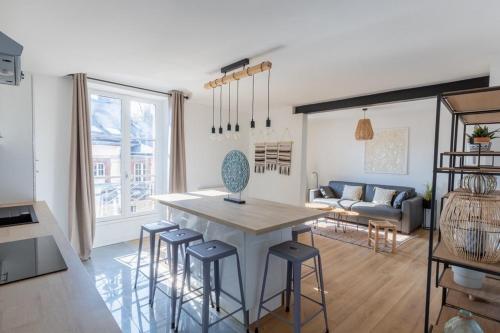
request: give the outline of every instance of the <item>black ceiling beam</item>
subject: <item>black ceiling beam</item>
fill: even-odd
[[[489,85],[489,75],[480,77],[438,84],[417,87],[390,91],[335,100],[298,106],[294,107],[294,113],[313,113],[331,111],[342,109],[356,108],[376,105],[381,104],[400,102],[428,98],[447,92],[488,87]]]

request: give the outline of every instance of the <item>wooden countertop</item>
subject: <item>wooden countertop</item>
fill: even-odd
[[[121,332],[113,317],[95,287],[94,283],[67,239],[57,225],[53,216],[45,202],[23,203],[33,204],[40,223],[0,228],[0,243],[48,235],[53,236],[68,267],[68,270],[37,277],[0,286],[0,333],[86,333],[103,332],[108,333]],[[1,206],[16,206],[11,204]]]
[[[165,205],[206,219],[215,222],[244,231],[251,234],[258,235],[296,225],[328,215],[328,212],[264,200],[252,198],[247,198],[245,204],[239,204],[228,202],[223,200],[223,195],[218,194],[214,191],[199,191],[197,192],[168,194],[151,196],[151,198]]]

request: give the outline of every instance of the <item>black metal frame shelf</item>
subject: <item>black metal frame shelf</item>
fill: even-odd
[[[441,204],[450,193],[455,191],[455,176],[462,177],[467,174],[483,174],[500,176],[500,166],[494,166],[494,157],[500,156],[500,152],[485,151],[480,149],[476,152],[465,152],[467,126],[482,124],[500,124],[500,86],[445,93],[437,96],[436,103],[436,111],[433,170],[431,217],[430,229],[433,230],[436,225],[436,186],[438,174],[447,174],[448,192],[441,199]],[[434,232],[429,232],[428,257],[425,314],[424,333],[435,332],[442,329],[445,321],[455,313],[453,308],[461,308],[461,304],[448,304],[449,294],[458,303],[465,300],[462,296],[467,297],[463,292],[442,283],[442,278],[451,265],[462,267],[500,277],[500,264],[488,264],[477,262],[467,261],[450,253],[441,241],[441,235],[439,230],[437,245],[434,241]],[[430,301],[432,282],[432,262],[436,263],[435,287],[443,288],[442,292],[441,307],[436,327],[430,324]],[[441,105],[444,105],[451,115],[451,130],[449,151],[439,153],[439,139],[441,115]],[[481,313],[476,313],[478,307],[474,307],[473,312],[477,314],[479,322],[490,327],[497,327],[500,323],[499,318],[492,318]],[[460,122],[463,127],[462,134],[461,151],[457,151]],[[464,161],[466,157],[476,157],[475,165],[465,165]],[[481,163],[481,157],[492,157],[492,163],[486,165]],[[440,264],[445,266],[440,275]],[[446,156],[448,160],[445,167],[444,158]]]

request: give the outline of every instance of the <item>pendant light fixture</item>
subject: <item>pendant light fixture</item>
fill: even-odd
[[[250,125],[251,129],[253,129],[255,128],[254,113],[254,101],[255,79],[254,81],[255,76],[253,74],[252,77],[252,100],[251,119]]]
[[[214,134],[216,133],[215,124],[215,89],[212,89],[213,94],[212,103],[212,126],[211,133]]]
[[[220,99],[219,108],[220,118],[219,116],[220,123],[219,130],[219,134],[223,134],[222,121],[222,86],[220,86]]]
[[[366,114],[367,108],[363,108],[364,116],[362,117],[364,118],[359,120],[355,131],[355,139],[359,141],[366,140],[372,140],[374,136],[374,134],[370,119],[366,119]]]
[[[229,82],[228,87],[228,118],[227,131],[231,131],[232,126],[231,125],[231,82]],[[230,135],[230,133],[227,133],[227,135]]]
[[[269,128],[271,127],[270,110],[270,69],[268,72],[268,79],[267,96],[267,112],[266,127]]]
[[[235,132],[239,132],[239,122],[238,124],[239,118],[239,80],[237,80],[237,90],[236,107],[236,117]]]

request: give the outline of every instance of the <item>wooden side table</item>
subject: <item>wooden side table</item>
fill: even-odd
[[[376,220],[369,220],[368,227],[368,245],[371,246],[371,242],[374,241],[373,248],[374,252],[376,252],[378,247],[378,243],[380,239],[379,234],[379,230],[384,230],[384,246],[387,246],[388,238],[388,231],[392,231],[392,253],[396,253],[396,246],[397,228],[394,224],[384,220],[380,221]],[[372,237],[372,231],[373,227],[375,233]]]
[[[307,208],[320,210],[329,212],[332,211],[332,207],[327,204],[311,202],[309,203],[305,203],[305,207]],[[315,229],[317,228],[319,219],[316,219],[315,223],[314,224]]]

